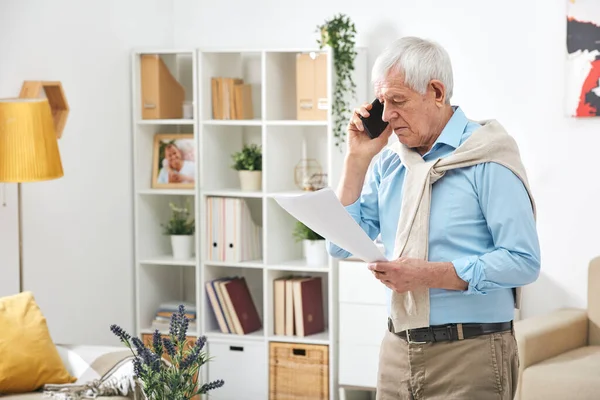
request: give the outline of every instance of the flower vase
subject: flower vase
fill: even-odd
[[[328,255],[325,243],[325,240],[303,240],[303,251],[306,262],[308,266],[313,266],[324,267],[328,265]]]
[[[194,235],[171,235],[171,242],[173,257],[175,259],[192,259],[194,252]]]

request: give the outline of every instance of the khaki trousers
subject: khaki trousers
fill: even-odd
[[[380,349],[378,378],[376,400],[508,400],[514,398],[517,386],[519,365],[517,344],[512,331],[490,334],[462,340],[421,344],[409,343],[387,330]]]

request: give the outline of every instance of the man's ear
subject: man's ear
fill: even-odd
[[[445,102],[446,89],[444,85],[441,81],[437,80],[432,80],[430,83],[430,88],[434,97],[437,106],[440,107],[444,106]]]

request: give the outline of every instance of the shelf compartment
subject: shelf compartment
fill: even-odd
[[[241,151],[244,145],[251,144],[256,144],[262,147],[262,131],[261,127],[253,126],[242,126],[211,125],[203,127],[203,133],[202,180],[204,183],[204,190],[207,192],[220,191],[225,190],[234,193],[241,192],[240,187],[240,180],[238,171],[232,169],[233,161],[232,157],[235,152]]]
[[[305,183],[310,183],[320,188],[328,185],[328,169],[329,165],[327,155],[328,149],[327,128],[319,126],[268,126],[266,130],[267,144],[267,154],[265,163],[266,175],[266,192],[294,192],[303,190]]]
[[[271,270],[267,271],[267,305],[266,310],[268,314],[266,330],[268,334],[269,340],[294,342],[299,343],[326,343],[330,342],[329,325],[329,278],[328,272]],[[318,282],[307,282],[305,287],[306,292],[300,296],[307,296],[302,299],[302,304],[310,306],[310,301],[317,301],[313,286],[320,283],[321,295],[320,311],[323,318],[323,329],[314,333],[299,334],[296,322],[296,294],[293,288],[293,281],[318,277]],[[313,320],[319,316],[308,309],[304,310],[309,314],[309,320]]]
[[[202,51],[199,60],[201,67],[201,95],[202,107],[201,111],[203,120],[230,120],[233,115],[230,102],[226,101],[221,101],[221,111],[217,116],[213,111],[218,98],[213,95],[215,88],[213,78],[230,78],[243,80],[243,84],[250,84],[249,95],[251,99],[251,104],[245,101],[243,107],[251,107],[252,118],[248,118],[250,122],[261,119],[262,66],[262,52],[244,51],[218,52]],[[235,97],[235,89],[225,86],[225,94],[221,100],[230,98]],[[227,85],[233,85],[234,81],[220,81]],[[226,113],[228,108],[230,112]]]
[[[172,121],[178,124],[193,124],[195,111],[193,103],[195,88],[195,52],[186,52],[179,53],[175,52],[138,53],[134,55],[134,64],[136,80],[133,100],[137,111],[135,120],[140,124],[162,124],[166,121]],[[192,118],[184,118],[184,103],[191,108]]]
[[[196,216],[196,209],[193,199],[185,196],[141,196],[137,203],[136,218],[137,260],[158,260],[172,254],[172,249],[169,235],[164,234],[162,225],[167,224],[172,214],[169,204],[171,202],[179,206],[185,206],[190,207],[190,212],[192,216]],[[186,198],[191,199],[186,203]],[[196,232],[198,232],[198,226],[196,226]],[[196,242],[198,237],[196,233]]]
[[[297,220],[284,209],[273,198],[266,198],[266,216],[265,220],[266,226],[266,231],[265,260],[267,266],[275,266],[290,260],[303,259],[302,248],[302,243],[295,240],[293,233]]]
[[[270,121],[291,120],[307,120],[306,118],[298,115],[298,103],[299,93],[304,100],[312,101],[313,107],[317,108],[317,96],[321,98],[327,98],[327,65],[328,51],[320,51],[302,52],[296,51],[268,51],[265,58],[266,78],[265,88],[266,94],[266,119]],[[312,66],[312,70],[306,75],[297,71],[297,60],[300,55],[317,59],[319,67]],[[322,112],[316,113],[317,117],[308,119],[322,122],[326,122],[328,111],[328,104],[323,104],[320,108]],[[314,84],[315,94],[310,90],[303,92],[308,89],[308,84]],[[304,72],[306,67],[311,68],[307,64],[300,67]],[[298,86],[302,91],[298,92]],[[321,61],[326,62],[324,66]]]
[[[138,268],[139,284],[139,325],[142,332],[152,332],[157,329],[162,332],[168,332],[170,322],[166,321],[158,324],[153,324],[156,313],[162,303],[175,302],[179,304],[189,303],[194,305],[198,311],[196,304],[196,272],[194,268],[190,268],[186,266],[167,266],[164,268]],[[188,331],[190,335],[197,335],[197,320],[195,321],[190,321],[190,327]],[[198,318],[201,314],[197,312]]]
[[[263,269],[219,266],[204,266],[204,283],[203,287],[204,299],[204,323],[205,331],[213,336],[218,333],[223,337],[259,337],[264,338],[264,322],[263,307],[264,303],[263,278]],[[240,285],[232,290],[231,302],[239,304],[240,299],[245,299],[244,292],[246,288],[250,295],[253,305],[245,304],[244,317],[240,316],[238,311],[232,311],[223,295],[224,285],[212,285],[212,282],[228,278],[243,278],[246,286]],[[235,314],[249,322],[254,312],[255,307],[260,322],[257,328],[245,334],[235,333]],[[216,303],[217,311],[213,308],[213,302]],[[223,325],[223,331],[219,322]],[[209,289],[214,287],[214,291]]]

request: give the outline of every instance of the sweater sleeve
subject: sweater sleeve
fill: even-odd
[[[496,248],[489,253],[476,256],[470,256],[453,260],[453,264],[459,277],[468,283],[466,294],[484,294],[490,290],[501,288],[511,288],[523,286],[536,280],[540,270],[540,249],[531,202],[524,184],[511,170],[497,163],[485,163],[477,167],[476,174],[476,184],[480,205]]]

